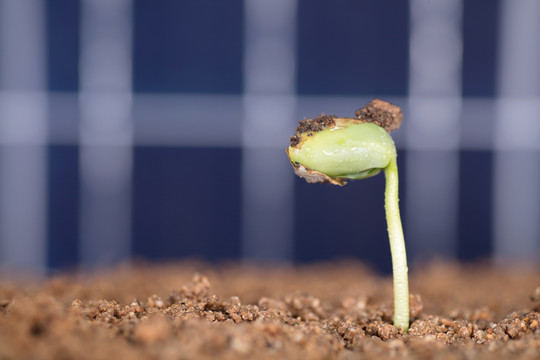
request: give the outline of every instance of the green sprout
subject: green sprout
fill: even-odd
[[[315,118],[300,121],[287,152],[296,174],[312,183],[328,183],[342,186],[346,184],[346,179],[362,179],[374,176],[383,171],[386,177],[385,198],[385,206],[393,269],[394,301],[394,326],[400,327],[406,332],[409,327],[409,305],[408,272],[404,238],[399,210],[397,152],[389,132],[398,128],[402,120],[401,110],[396,106],[382,100],[376,99],[356,112],[356,118],[339,118],[333,115],[322,115]]]

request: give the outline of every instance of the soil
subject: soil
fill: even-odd
[[[397,106],[385,101],[378,99],[374,99],[364,107],[356,111],[356,118],[362,121],[374,123],[384,128],[388,133],[399,128],[403,119],[403,115],[401,109]]]
[[[383,100],[378,99],[374,99],[365,106],[355,112],[356,122],[366,122],[373,123],[383,128],[388,132],[398,129],[402,123],[403,117],[401,109],[397,106]],[[308,118],[300,121],[296,129],[296,134],[290,137],[290,146],[295,147],[300,144],[302,135],[312,136],[314,133],[319,132],[336,125],[336,116],[332,114],[329,115],[323,114],[314,118]]]
[[[410,281],[411,297],[411,328],[406,334],[392,326],[392,281],[355,262],[340,262],[297,267],[254,267],[231,264],[216,266],[198,263],[187,263],[164,265],[131,265],[100,273],[59,275],[39,280],[23,280],[5,275],[0,285],[0,359],[331,359],[540,359],[540,267],[491,266],[487,264],[466,265],[438,262],[412,269]]]
[[[331,127],[335,126],[335,118],[337,117],[331,114],[327,115],[324,113],[312,119],[305,119],[300,121],[296,129],[296,134],[290,137],[290,146],[293,147],[297,146],[301,140],[301,134],[307,133],[311,137],[315,132],[319,132]]]

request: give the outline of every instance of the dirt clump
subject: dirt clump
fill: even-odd
[[[335,126],[335,122],[336,116],[332,115],[325,115],[324,113],[312,119],[305,119],[300,121],[296,129],[296,134],[290,138],[290,146],[294,147],[300,143],[301,139],[301,135],[307,133],[308,136],[312,136],[314,132],[319,132],[331,127]]]
[[[378,359],[493,359],[538,359],[540,352],[540,316],[538,312],[540,269],[497,269],[489,267],[438,263],[416,268],[411,273],[411,328],[406,333],[392,325],[392,283],[390,278],[380,276],[360,264],[348,262],[295,267],[267,268],[231,265],[218,267],[202,264],[138,265],[128,269],[117,269],[106,274],[57,276],[38,282],[15,282],[9,277],[0,282],[0,359],[105,359],[130,357],[140,359]]]
[[[371,122],[384,128],[388,133],[399,128],[403,119],[403,115],[401,109],[397,106],[380,99],[374,99],[364,107],[356,111],[355,115],[357,119],[367,122]]]

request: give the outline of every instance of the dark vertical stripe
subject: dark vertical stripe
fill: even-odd
[[[463,1],[463,59],[462,88],[464,96],[495,96],[496,63],[497,53],[499,7],[499,0],[483,0],[481,1]]]
[[[391,0],[373,1],[339,0],[335,1],[319,0],[299,0],[298,40],[298,66],[297,79],[299,94],[360,94],[403,95],[407,93],[408,85],[409,41],[409,15],[408,2]]]
[[[79,159],[77,146],[57,145],[49,145],[48,150],[48,225],[47,236],[48,240],[47,255],[49,269],[54,270],[73,267],[77,265],[78,259],[79,190]]]
[[[492,197],[493,181],[492,177],[493,163],[493,153],[486,151],[462,151],[460,157],[460,166],[459,227],[458,257],[462,260],[472,260],[484,258],[490,256],[493,248],[492,241],[492,223],[491,219],[492,209]]]
[[[135,0],[134,13],[134,42],[133,46],[134,64],[133,68],[134,88],[136,92],[148,92],[229,93],[240,93],[242,89],[243,4],[242,0],[222,1],[200,0],[196,1],[142,0]]]
[[[151,147],[136,147],[135,153],[133,217],[133,254],[148,259],[174,259],[198,257],[210,260],[223,259],[238,259],[240,255],[240,210],[240,165],[241,149],[223,148],[208,149]]]
[[[79,49],[79,20],[80,22],[79,10],[80,0],[47,0],[46,5],[47,50],[48,85],[48,89],[52,91],[77,91],[79,81],[78,77]]]

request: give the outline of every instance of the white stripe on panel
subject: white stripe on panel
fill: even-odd
[[[496,110],[495,98],[474,98],[464,98],[462,101],[460,146],[462,150],[472,150],[491,151],[493,148],[494,122]]]
[[[498,62],[499,66],[497,76],[498,84],[497,92],[500,97],[540,97],[540,32],[540,24],[537,17],[540,12],[540,3],[536,0],[502,0],[500,12],[500,27],[498,53]]]
[[[244,258],[272,261],[291,261],[293,254],[293,173],[289,167],[285,152],[288,137],[294,127],[296,111],[295,82],[295,42],[297,1],[285,0],[268,1],[262,0],[245,0],[245,24],[244,75],[245,87],[243,127],[242,133],[243,143],[242,175],[243,185],[243,239],[242,250]]]
[[[53,92],[48,94],[49,103],[48,140],[50,144],[65,145],[78,145],[80,136],[79,132],[80,114],[79,97],[77,93],[57,93]]]
[[[8,269],[18,269],[39,272],[43,272],[46,267],[46,199],[47,184],[46,179],[46,153],[43,145],[12,144],[0,147],[0,170],[1,174],[0,183],[0,267]],[[6,112],[2,110],[0,117],[5,116]]]
[[[242,115],[244,100],[243,95],[173,94],[133,94],[133,119],[134,145],[146,146],[227,147],[242,147]],[[490,151],[493,147],[493,125],[496,107],[494,98],[466,98],[462,100],[461,149]],[[78,96],[72,93],[53,93],[48,96],[49,118],[48,122],[49,132],[49,143],[77,145],[79,135],[78,123],[79,113]],[[350,115],[358,108],[369,102],[373,98],[352,96],[298,96],[297,101],[295,120],[318,115],[322,112],[330,112],[342,116]],[[405,148],[407,124],[410,118],[407,97],[382,97],[400,106],[403,110],[405,119],[402,128],[392,133],[396,146],[401,149]],[[181,119],[189,119],[189,127],[181,120]],[[295,124],[291,123],[288,132],[293,131]]]
[[[242,143],[242,131],[243,99],[241,95],[184,94],[137,94],[134,98],[133,110],[134,124],[134,140],[137,145],[162,146],[217,147],[240,147]]]
[[[494,196],[493,229],[495,240],[494,247],[495,257],[500,260],[509,258],[528,259],[540,259],[540,157],[540,23],[537,18],[540,11],[540,2],[534,0],[506,1],[501,2],[501,27],[499,53],[497,114],[495,128]]]
[[[46,78],[45,72],[46,60],[44,45],[46,32],[44,2],[25,0],[0,0],[0,267],[39,272],[43,272],[46,267],[46,193],[47,189],[46,152],[47,115]]]
[[[2,48],[0,66],[0,81],[3,89],[13,91],[19,90],[30,91],[44,91],[46,84],[46,66],[45,39],[46,31],[44,2],[29,0],[0,0],[0,41]]]
[[[494,252],[495,258],[499,260],[511,259],[526,260],[540,259],[540,223],[539,219],[540,209],[540,158],[537,151],[518,150],[520,151],[497,151],[495,159],[494,180],[494,210],[493,214]]]
[[[131,26],[132,16],[132,0],[83,0],[81,17],[80,96],[80,166],[81,180],[80,259],[83,266],[90,267],[111,264],[117,261],[129,259],[131,250],[131,188],[133,131],[132,126],[131,64],[132,32]]]
[[[406,125],[406,140],[408,152],[406,161],[407,191],[406,217],[407,221],[405,230],[412,260],[431,255],[446,256],[455,256],[457,241],[457,213],[459,190],[458,185],[461,102],[461,74],[462,52],[461,24],[462,14],[462,0],[447,1],[411,0],[410,66],[409,89],[409,111]]]

